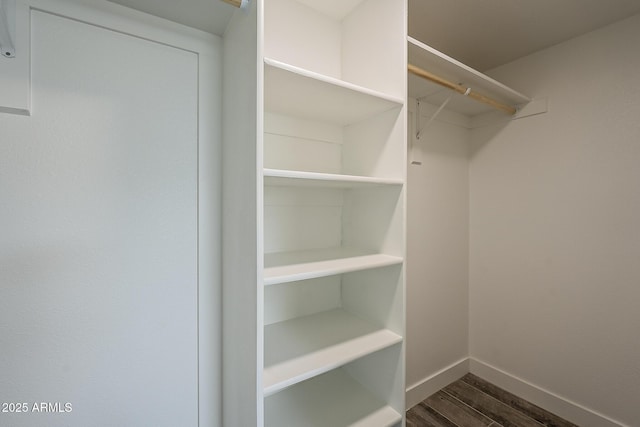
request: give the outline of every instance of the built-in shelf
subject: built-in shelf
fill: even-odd
[[[400,179],[391,179],[360,176],[298,171],[273,169],[264,169],[264,184],[271,186],[319,187],[328,188],[353,188],[377,186],[392,185],[402,186],[404,182]]]
[[[373,325],[340,309],[330,311],[272,324],[265,327],[264,335],[265,347],[265,364],[263,373],[264,395],[268,396],[285,388],[349,363],[359,358],[401,342],[401,336],[387,329]]]
[[[368,426],[389,427],[401,422],[403,416],[384,402],[373,396],[341,369],[337,369],[282,391],[265,399],[265,426],[270,427],[293,426],[324,427],[328,426],[341,427],[363,427]]]
[[[269,285],[329,276],[375,268],[401,264],[404,261],[402,257],[383,254],[368,254],[356,249],[344,248],[334,248],[330,249],[269,253],[265,255],[264,263],[265,267],[263,275],[264,279],[264,285]]]
[[[225,396],[225,426],[397,426],[403,422],[405,386],[404,314],[405,298],[405,239],[408,106],[406,92],[406,2],[371,0],[273,0],[247,3],[241,14],[235,14],[224,37],[231,54],[223,69],[226,81],[224,120],[229,138],[225,138],[225,221],[224,265],[230,280],[224,280]]]
[[[346,125],[356,123],[393,108],[402,106],[404,101],[398,98],[359,86],[345,81],[330,77],[265,57],[264,85],[265,110],[272,112],[339,125]]]
[[[519,106],[528,103],[531,99],[482,73],[411,37],[407,37],[408,45],[408,62],[412,64],[448,80],[462,85],[491,98],[510,105]],[[424,98],[432,104],[440,104],[451,95],[455,94],[447,105],[447,109],[471,116],[486,112],[493,111],[492,107],[474,101],[441,86],[409,73],[408,78],[409,96],[413,98]]]

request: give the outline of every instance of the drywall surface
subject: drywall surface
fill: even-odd
[[[640,333],[640,224],[640,87],[638,80],[640,65],[640,16],[636,16],[503,66],[490,73],[497,79],[533,97],[549,97],[549,113],[473,130],[470,166],[470,356],[621,423],[637,426],[640,419]]]
[[[415,140],[414,107],[409,116],[409,137],[413,144],[408,157],[422,161],[421,165],[408,165],[407,274],[407,373],[408,401],[421,396],[421,400],[427,397],[431,389],[427,383],[434,374],[468,356],[468,208],[469,198],[468,165],[469,135],[464,116],[445,111],[423,131],[419,142]],[[434,109],[427,106],[423,109],[421,124],[426,123]],[[409,105],[414,106],[416,100],[411,100]]]
[[[112,426],[117,425],[194,426],[198,425],[198,56],[191,52],[43,12],[32,11],[32,117],[0,114],[0,402],[25,404],[26,413],[0,413],[0,425],[23,426]]]

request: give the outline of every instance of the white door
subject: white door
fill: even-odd
[[[0,114],[0,392],[1,426],[137,426],[196,426],[198,422],[198,54],[48,13],[31,11],[32,117]],[[16,413],[17,403],[26,413]]]

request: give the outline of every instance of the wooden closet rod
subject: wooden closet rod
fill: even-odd
[[[222,0],[222,1],[237,7],[241,7],[242,1],[243,0]]]
[[[429,72],[412,64],[408,64],[408,71],[415,75],[426,79],[462,94],[512,115],[516,113],[517,109],[514,107],[495,100],[491,98],[478,93],[462,85],[450,81]]]

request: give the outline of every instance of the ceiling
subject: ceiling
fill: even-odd
[[[640,12],[640,0],[409,0],[409,35],[480,71],[487,70],[630,16]],[[109,0],[117,3],[218,35],[223,35],[227,24],[234,11],[234,7],[219,0]]]
[[[487,70],[630,16],[640,12],[640,0],[409,0],[409,35],[480,71]]]

